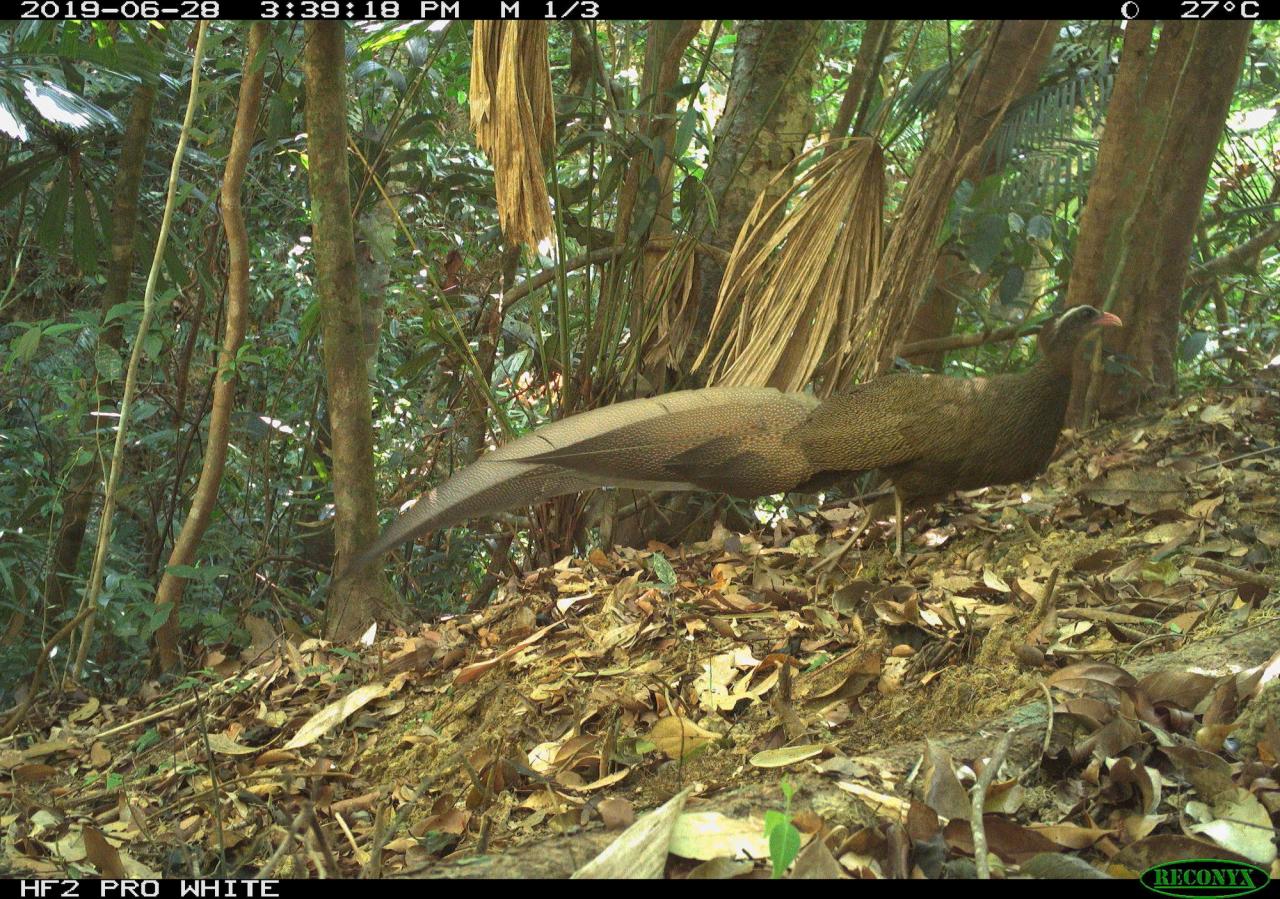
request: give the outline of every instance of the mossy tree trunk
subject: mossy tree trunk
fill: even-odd
[[[711,158],[703,182],[714,205],[714,210],[705,203],[699,207],[694,229],[705,241],[728,252],[733,246],[747,215],[762,193],[769,192],[770,202],[785,193],[789,185],[780,182],[769,187],[773,178],[802,152],[813,123],[812,101],[819,21],[743,21],[739,25],[725,108],[716,125]],[[692,352],[696,355],[703,341],[715,339],[708,331],[715,308],[724,266],[711,256],[700,255],[698,265],[698,290]]]
[[[1117,364],[1104,366],[1097,350],[1077,363],[1070,417],[1077,422],[1091,420],[1094,412],[1111,417],[1131,410],[1143,401],[1171,393],[1174,389],[1180,305],[1192,241],[1212,160],[1221,137],[1251,29],[1248,22],[1167,22],[1155,41],[1153,22],[1129,22],[1095,173],[1081,221],[1067,303],[1104,306],[1124,319],[1125,327],[1104,335],[1105,347]]]
[[[344,564],[377,536],[377,497],[373,466],[373,437],[362,311],[357,285],[353,225],[348,176],[344,23],[319,22],[306,24],[304,59],[305,96],[316,295],[320,304],[332,446],[335,511],[335,550],[340,574]],[[371,622],[388,616],[390,597],[386,581],[378,564],[371,564],[336,583],[326,610],[328,635],[338,641],[357,637]]]

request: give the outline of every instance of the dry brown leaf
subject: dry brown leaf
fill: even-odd
[[[93,827],[85,826],[83,830],[83,837],[87,860],[92,863],[103,877],[120,879],[126,877],[126,870],[115,847],[110,844],[100,831]]]
[[[1183,505],[1184,487],[1182,476],[1171,470],[1156,468],[1111,470],[1100,480],[1086,486],[1082,492],[1092,501],[1111,506],[1126,505],[1138,514],[1148,514],[1163,510],[1179,510]]]
[[[689,719],[671,715],[659,719],[650,731],[649,738],[664,754],[673,759],[685,757],[721,739],[721,735],[702,728]]]

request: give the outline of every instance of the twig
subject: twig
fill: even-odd
[[[371,878],[381,875],[373,873],[381,868],[380,855],[386,843],[397,831],[411,810],[417,806],[418,802],[433,779],[429,776],[420,781],[411,798],[402,804],[391,821],[380,836],[375,831],[370,861],[365,870],[361,872],[361,878]],[[382,815],[381,808],[378,816]]]
[[[308,802],[294,819],[289,828],[284,839],[263,868],[256,875],[258,879],[270,879],[284,854],[292,844],[294,839],[306,828],[309,819],[313,814],[312,806]]]
[[[379,805],[375,818],[373,831],[370,843],[370,851],[369,856],[359,876],[363,879],[380,879],[382,875],[382,853],[387,841],[391,816],[390,806],[385,803]]]
[[[1280,586],[1280,578],[1256,572],[1252,572],[1229,565],[1204,558],[1197,558],[1191,562],[1193,567],[1229,577],[1250,584],[1272,590]]]
[[[178,775],[178,772],[168,770],[129,781],[123,785],[99,789],[75,797],[75,807],[82,807],[103,798],[119,796],[122,788],[136,790]],[[292,771],[270,770],[242,775],[222,781],[222,787],[264,780],[279,780],[293,777],[302,778],[317,776],[312,771]],[[215,792],[213,788],[207,788],[165,809],[171,814],[190,805],[195,805]],[[324,773],[325,778],[352,780],[356,776],[348,772],[333,771]]]
[[[152,712],[95,734],[95,738],[100,740],[141,725],[176,714],[196,704],[196,697],[181,701],[175,705]],[[209,690],[211,694],[234,688],[239,689],[243,686],[244,675],[233,675],[210,685]],[[260,681],[260,677],[254,676],[254,679]]]
[[[1041,633],[1048,637],[1056,628],[1056,612],[1055,597],[1059,573],[1059,569],[1056,565],[1052,570],[1047,583],[1044,595],[1037,607],[1034,618],[1041,626]]]
[[[557,277],[557,269],[553,267],[539,272],[504,293],[501,300],[501,308],[505,310],[513,303],[540,287],[550,283]],[[590,265],[609,261],[622,253],[625,247],[607,247],[586,253],[564,262],[563,269],[565,273]]]
[[[312,812],[309,823],[311,830],[318,848],[319,859],[312,858],[320,869],[320,875],[322,879],[340,875],[340,871],[327,837],[322,828],[318,817]]]
[[[971,818],[971,828],[978,879],[986,880],[990,878],[987,844],[983,819],[986,794],[1004,760],[1010,745],[1013,733],[1011,729],[1005,733],[982,772],[973,790]]]
[[[1194,474],[1249,458],[1267,454],[1280,450],[1280,444],[1263,448],[1245,453],[1196,468],[1191,473]]]
[[[221,795],[222,787],[217,769],[216,756],[209,741],[205,703],[202,702],[198,689],[193,687],[193,697],[196,701],[198,731],[207,755],[207,768],[212,795],[209,809],[215,824],[219,855],[219,868],[225,870],[227,861],[224,824],[221,805]]]
[[[1003,342],[1038,333],[1039,326],[1028,326],[1019,324],[986,331],[964,334],[957,334],[917,341],[903,345],[896,354],[905,358],[935,352],[974,347],[992,343]]]

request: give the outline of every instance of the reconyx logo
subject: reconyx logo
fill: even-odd
[[[1154,892],[1167,897],[1182,897],[1186,899],[1212,899],[1216,897],[1236,897],[1255,892],[1266,886],[1270,878],[1266,871],[1254,865],[1241,862],[1211,859],[1193,859],[1167,862],[1147,869],[1140,877],[1141,883]]]

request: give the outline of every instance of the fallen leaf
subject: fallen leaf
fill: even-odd
[[[82,829],[87,861],[92,863],[103,877],[119,879],[126,876],[125,868],[115,847],[110,844],[100,831],[93,827],[87,826]]]
[[[720,739],[722,735],[703,729],[689,719],[672,715],[659,719],[650,731],[649,738],[657,748],[669,757],[675,759],[686,757],[691,753],[701,749]]]
[[[802,745],[785,747],[761,751],[751,757],[750,762],[754,766],[764,768],[771,768],[784,767],[820,755],[824,750],[821,745]]]
[[[283,748],[288,749],[298,749],[310,744],[368,703],[386,694],[388,688],[382,684],[368,684],[358,688],[340,699],[326,706],[305,722],[298,732]]]

